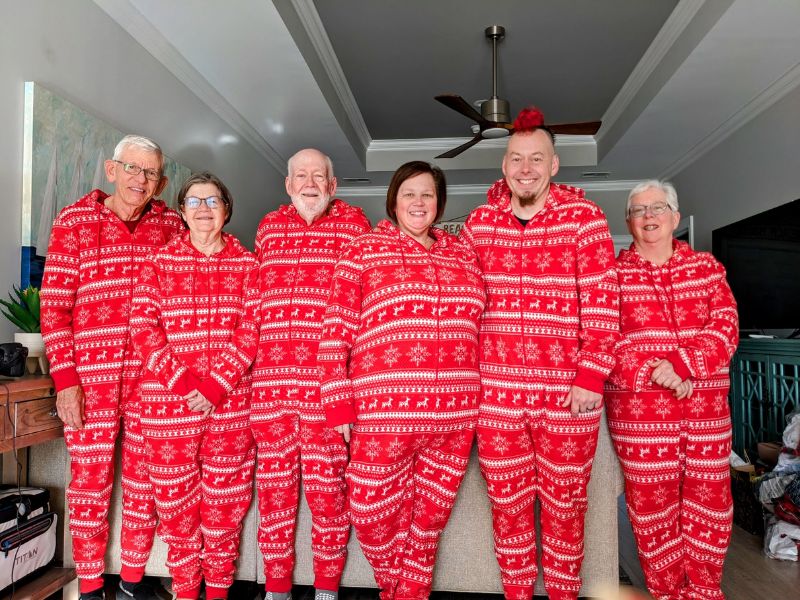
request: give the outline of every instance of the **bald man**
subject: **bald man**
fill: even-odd
[[[361,210],[333,197],[337,186],[331,159],[316,149],[303,149],[288,160],[286,190],[291,202],[264,216],[256,235],[256,251],[260,261],[261,323],[258,354],[253,367],[253,394],[251,406],[251,422],[258,447],[257,482],[260,520],[258,535],[266,579],[266,600],[288,600],[291,596],[296,516],[299,499],[299,478],[301,471],[306,498],[311,511],[316,600],[337,600],[350,526],[346,508],[344,471],[348,454],[342,436],[326,426],[324,412],[320,403],[316,356],[334,266],[346,245],[355,237],[369,230],[371,225]]]

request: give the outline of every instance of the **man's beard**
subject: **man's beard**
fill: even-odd
[[[524,195],[520,194],[516,194],[519,205],[523,207],[527,207],[532,206],[536,203],[537,199],[535,192],[530,192]]]
[[[302,218],[307,221],[312,221],[326,211],[330,200],[330,196],[326,194],[318,197],[312,201],[299,195],[291,197],[292,203]]]

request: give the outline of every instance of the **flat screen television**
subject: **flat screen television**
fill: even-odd
[[[738,304],[740,330],[757,330],[780,329],[797,331],[800,327],[800,199],[799,199],[712,231],[712,253],[726,268],[728,281]]]

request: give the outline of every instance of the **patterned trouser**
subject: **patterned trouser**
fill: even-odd
[[[537,572],[534,502],[539,498],[543,576],[549,599],[576,600],[581,584],[579,574],[584,555],[583,538],[587,488],[596,447],[601,413],[599,409],[573,416],[568,409],[556,406],[555,395],[547,407],[506,406],[494,403],[488,395],[480,406],[477,432],[480,463],[492,506],[495,549],[506,598],[523,600],[532,598]]]
[[[340,434],[326,426],[322,408],[281,401],[268,401],[268,389],[254,389],[251,414],[251,422],[258,449],[256,477],[259,513],[258,543],[263,556],[267,591],[286,592],[291,591],[294,562],[294,545],[301,469],[304,489],[312,517],[312,546],[316,589],[337,590],[345,563],[349,529],[344,472],[347,461],[347,449]]]
[[[471,427],[440,434],[407,433],[403,434],[387,434],[361,433],[357,428],[353,430],[350,447],[351,459],[346,474],[350,495],[351,518],[363,552],[373,569],[382,600],[425,599],[430,595],[436,551],[440,536],[448,520],[461,482],[464,476],[474,433]]]
[[[606,397],[610,432],[625,475],[627,506],[648,588],[657,600],[698,599],[724,599],[720,586],[723,562],[730,539],[732,516],[728,461],[731,448],[731,426],[727,402],[727,389],[700,389],[696,387],[692,399],[678,400],[668,391],[641,392],[607,392]]]
[[[159,519],[158,534],[168,546],[167,566],[173,579],[173,589],[180,597],[198,598],[202,578],[206,583],[206,598],[225,598],[232,583],[239,546],[242,523],[251,502],[255,449],[249,425],[249,391],[236,390],[206,419],[199,413],[188,412],[185,401],[177,397],[173,400],[150,401],[145,397],[142,402],[142,431],[147,444],[149,476],[153,486]]]
[[[79,431],[65,426],[65,440],[71,461],[71,480],[66,492],[69,507],[70,529],[73,545],[73,555],[82,593],[93,590],[103,586],[104,560],[108,539],[108,514],[114,475],[114,450],[120,427],[120,411],[123,419],[122,476],[121,576],[130,581],[140,581],[152,546],[156,523],[154,501],[146,472],[141,469],[141,460],[144,453],[143,440],[136,432],[138,428],[138,403],[127,401],[120,410],[119,383],[83,385],[85,400],[85,427]]]

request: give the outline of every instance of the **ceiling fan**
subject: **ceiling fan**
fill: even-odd
[[[497,96],[497,42],[505,37],[505,27],[493,24],[485,29],[485,36],[492,41],[492,97],[480,103],[480,113],[471,105],[459,95],[451,94],[437,95],[435,99],[450,108],[478,123],[472,127],[476,135],[466,143],[440,155],[435,158],[453,158],[484,139],[492,139],[505,137],[513,133],[513,123],[510,112],[509,102]],[[600,121],[585,122],[561,124],[548,124],[547,127],[556,134],[594,135],[602,125]]]

